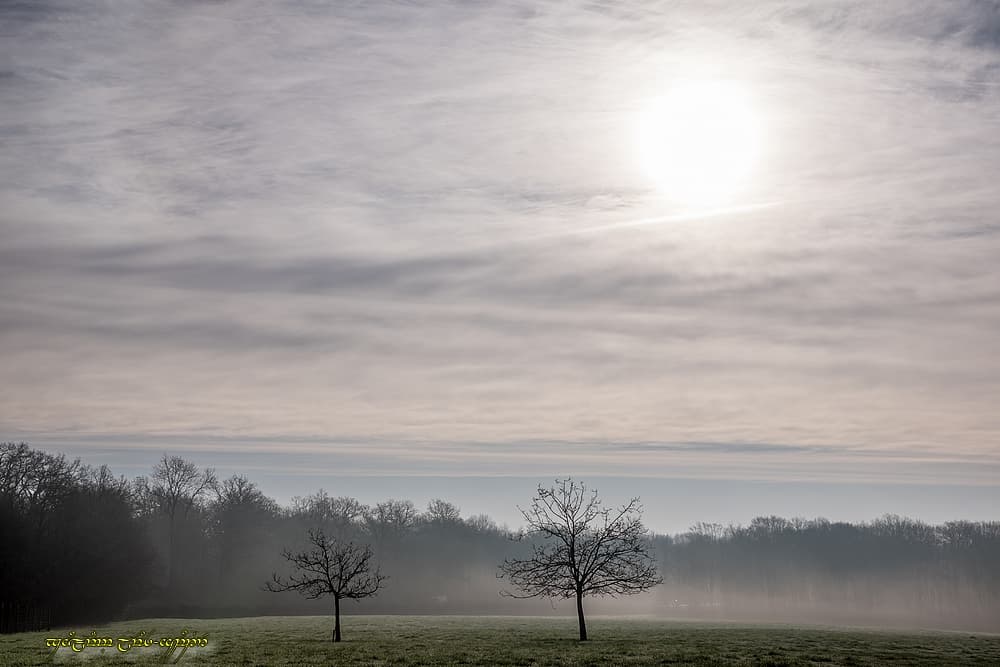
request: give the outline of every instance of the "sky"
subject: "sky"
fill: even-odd
[[[537,482],[567,475],[601,481],[619,498],[641,490],[653,528],[676,531],[698,520],[748,520],[750,512],[860,519],[892,512],[930,518],[995,518],[1000,499],[1000,6],[997,2],[737,2],[555,1],[5,0],[0,12],[0,440],[20,441],[139,475],[166,451],[224,471],[246,472],[279,500],[317,489],[377,497],[445,498],[511,522]],[[738,139],[700,131],[675,103],[698,99],[693,115],[753,128],[740,178],[692,195],[690,174],[721,173]],[[651,140],[649,117],[658,131],[687,142],[684,152]]]

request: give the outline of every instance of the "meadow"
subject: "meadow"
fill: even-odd
[[[582,644],[575,639],[576,622],[574,618],[479,616],[381,616],[347,615],[344,619],[344,641],[336,645],[329,641],[333,618],[322,616],[290,616],[218,619],[147,619],[42,632],[0,635],[0,665],[103,664],[162,664],[167,650],[155,646],[134,648],[123,654],[115,648],[86,648],[75,654],[69,648],[46,649],[46,638],[65,637],[72,630],[81,638],[95,631],[98,637],[132,637],[141,632],[153,639],[176,636],[186,630],[189,637],[207,637],[208,647],[188,650],[178,664],[245,665],[658,665],[1000,665],[1000,635],[935,631],[904,631],[808,626],[705,623],[644,618],[595,617],[588,622],[592,639]]]

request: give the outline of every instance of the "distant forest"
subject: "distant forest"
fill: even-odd
[[[485,515],[463,517],[458,507],[439,499],[420,509],[410,501],[392,499],[370,506],[320,490],[280,506],[243,475],[222,479],[179,457],[164,456],[146,476],[129,479],[21,444],[2,444],[0,458],[0,631],[9,632],[128,618],[234,616],[277,614],[330,614],[329,602],[267,592],[263,586],[273,573],[288,571],[281,551],[302,547],[309,529],[371,545],[387,582],[378,595],[346,610],[350,613],[573,613],[570,604],[504,599],[496,575],[498,563],[531,547]],[[859,524],[771,517],[734,527],[699,523],[680,536],[649,535],[665,583],[644,594],[628,599],[591,601],[592,613],[634,613],[705,619],[717,618],[869,624],[903,624],[1000,631],[1000,522],[953,521],[937,526],[892,515]],[[511,498],[512,504],[527,504],[530,498]]]

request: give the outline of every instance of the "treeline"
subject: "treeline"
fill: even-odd
[[[126,604],[147,594],[147,577],[155,557],[145,526],[139,515],[134,486],[125,479],[114,477],[107,467],[93,468],[20,445],[0,444],[0,632],[20,631],[87,618],[104,619],[119,614]]]
[[[724,527],[717,524],[696,524],[689,533],[672,538],[658,537],[660,557],[675,607],[692,611],[778,620],[811,619],[840,623],[921,624],[995,631],[1000,628],[1000,522],[953,521],[935,526],[899,516],[889,515],[863,524],[771,517],[757,517],[747,526]]]
[[[326,534],[371,544],[388,582],[376,598],[365,601],[361,610],[376,613],[553,613],[548,603],[500,598],[497,563],[530,547],[486,516],[462,517],[458,507],[440,499],[421,509],[408,500],[388,500],[371,506],[320,490],[281,507],[243,475],[224,479],[179,457],[164,456],[147,475],[131,480],[20,444],[2,444],[0,452],[0,631],[8,632],[121,618],[328,613],[327,603],[267,592],[263,586],[273,573],[287,571],[280,552],[303,547],[308,529],[322,529]],[[918,622],[943,626],[996,629],[1000,615],[1000,523],[951,522],[937,527],[893,516],[858,525],[768,517],[755,519],[749,526],[698,525],[680,536],[651,536],[665,583],[649,593],[626,600],[593,604],[594,611],[799,620],[806,617],[843,622]]]

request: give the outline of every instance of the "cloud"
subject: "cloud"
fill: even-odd
[[[200,434],[284,443],[314,437],[339,452],[346,437],[417,444],[422,469],[491,470],[480,453],[539,440],[548,465],[604,466],[612,450],[622,475],[673,460],[709,474],[751,474],[749,456],[766,456],[775,475],[865,475],[875,459],[886,477],[898,454],[998,460],[1000,365],[993,338],[1000,325],[996,172],[1000,166],[1000,64],[995,3],[764,3],[503,3],[138,2],[54,1],[0,5],[0,143],[0,367],[0,431],[27,438],[63,434],[133,441]],[[722,77],[743,81],[759,106],[768,140],[751,189],[723,215],[679,210],[651,188],[636,164],[633,127],[637,112],[675,78]],[[444,462],[430,443],[466,442]],[[365,463],[367,471],[390,467],[388,454]],[[954,479],[980,479],[964,462]]]

